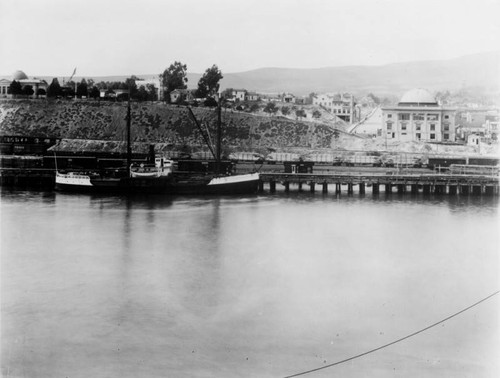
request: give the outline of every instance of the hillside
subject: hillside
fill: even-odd
[[[420,154],[434,153],[469,154],[478,152],[477,147],[465,146],[447,146],[417,142],[398,143],[346,133],[348,125],[329,114],[323,112],[319,118],[312,117],[312,113],[320,109],[310,105],[300,107],[306,114],[308,118],[294,119],[290,115],[284,116],[279,112],[272,116],[259,110],[254,114],[225,109],[222,113],[223,137],[223,153],[227,156],[233,152],[254,152],[266,155],[271,152],[287,152],[305,155],[316,152],[322,153],[336,151],[349,150],[409,152]],[[126,103],[79,101],[10,100],[12,101],[0,101],[0,135],[12,135],[71,139],[76,152],[91,143],[119,151],[124,150],[124,143],[116,143],[126,141]],[[132,141],[139,145],[155,144],[161,151],[184,152],[207,152],[208,150],[201,134],[185,107],[166,105],[162,103],[133,103],[132,108]],[[216,113],[215,109],[196,107],[191,109],[204,130],[209,130],[211,141],[215,138]],[[498,144],[481,148],[481,154],[498,154]],[[377,116],[368,121],[374,123],[371,132],[377,128]],[[106,145],[96,141],[110,141]],[[359,129],[360,133],[366,125],[362,125]]]
[[[0,101],[0,134],[94,140],[125,141],[125,128],[126,104],[88,101],[25,101]],[[271,150],[284,150],[292,148],[340,148],[348,141],[361,138],[344,132],[345,124],[334,120],[328,113],[318,120],[296,120],[280,116],[271,116],[261,113],[256,115],[230,110],[223,110],[223,137],[227,152],[244,151],[267,152]],[[160,103],[132,103],[132,139],[137,142],[160,143],[171,145],[174,150],[187,146],[195,150],[202,150],[206,148],[200,133],[185,107],[171,106]],[[216,113],[212,108],[196,108],[192,109],[199,122],[210,130],[212,141],[215,135]]]

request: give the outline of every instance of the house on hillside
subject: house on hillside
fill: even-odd
[[[194,100],[194,98],[193,91],[186,89],[176,89],[171,92],[170,93],[170,102],[176,104],[174,103],[179,103],[185,101],[190,101]]]
[[[260,96],[255,92],[248,92],[246,96],[246,100],[249,101],[258,101],[260,100]]]
[[[457,125],[456,138],[467,142],[470,135],[476,135],[482,137],[484,141],[494,141],[498,140],[499,118],[499,110],[483,109],[473,109],[475,110],[470,110],[459,112],[456,118]]]
[[[283,102],[288,103],[296,103],[296,98],[293,94],[287,93],[283,95],[282,100]]]
[[[248,92],[244,89],[233,89],[231,94],[233,99],[236,101],[244,101],[246,97],[247,93]]]
[[[313,105],[317,105],[323,107],[331,113],[342,119],[342,120],[351,124],[358,120],[359,115],[356,109],[353,95],[349,93],[335,94],[329,93],[324,94],[318,94],[314,95],[312,101]]]

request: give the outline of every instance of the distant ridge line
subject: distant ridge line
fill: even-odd
[[[492,51],[483,53],[471,54],[449,59],[400,62],[371,66],[365,65],[338,66],[314,68],[300,68],[264,67],[242,72],[223,73],[224,77],[221,82],[221,89],[230,88],[244,88],[250,91],[266,93],[279,93],[288,92],[298,95],[306,95],[312,92],[318,93],[331,92],[350,92],[356,95],[365,94],[372,92],[378,95],[399,94],[416,87],[426,88],[431,91],[444,90],[455,90],[466,87],[480,87],[492,92],[498,92],[500,88],[500,51]],[[92,79],[96,82],[107,81],[123,81],[130,76],[134,75],[140,78],[156,78],[160,74],[134,74],[128,75],[88,76],[75,76],[76,80],[83,78]],[[202,73],[187,73],[188,87],[192,89],[197,88],[197,83]],[[35,76],[50,82],[54,76]],[[68,77],[57,76],[60,82]],[[0,77],[10,79],[9,75]],[[31,77],[32,73],[26,72]]]

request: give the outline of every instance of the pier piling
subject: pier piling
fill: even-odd
[[[499,195],[498,177],[493,176],[456,175],[444,174],[438,175],[434,174],[422,175],[410,174],[392,175],[370,174],[323,174],[299,173],[292,175],[274,172],[261,174],[261,181],[258,187],[259,192],[263,191],[263,183],[269,183],[269,189],[272,194],[276,191],[276,183],[283,185],[285,193],[290,191],[290,185],[297,185],[299,192],[303,191],[304,184],[309,186],[308,191],[314,194],[317,185],[321,185],[321,192],[326,195],[329,191],[328,186],[332,184],[331,191],[335,184],[335,195],[340,196],[342,192],[342,186],[346,186],[345,190],[349,196],[354,195],[354,186],[359,186],[359,194],[364,196],[367,186],[372,188],[371,193],[377,196],[380,192],[380,185],[384,186],[386,195],[390,195],[395,187],[399,196],[411,192],[412,195],[417,195],[422,188],[423,195],[441,195],[448,194],[452,196],[462,195],[466,196],[471,195],[477,196],[486,195]]]
[[[360,183],[359,186],[359,192],[361,195],[365,194],[365,185],[364,183]]]
[[[348,188],[348,194],[351,195],[353,194],[353,184],[351,183],[349,183],[347,184]]]
[[[270,181],[269,186],[270,184],[270,191],[271,193],[275,193],[276,189],[276,182],[274,181]]]

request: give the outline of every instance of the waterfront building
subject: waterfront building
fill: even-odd
[[[418,88],[406,92],[396,106],[384,107],[382,109],[383,114],[382,119],[382,136],[388,140],[401,141],[401,142],[410,141],[440,142],[455,141],[455,117],[456,109],[443,107],[436,100],[432,94],[426,90]]]

